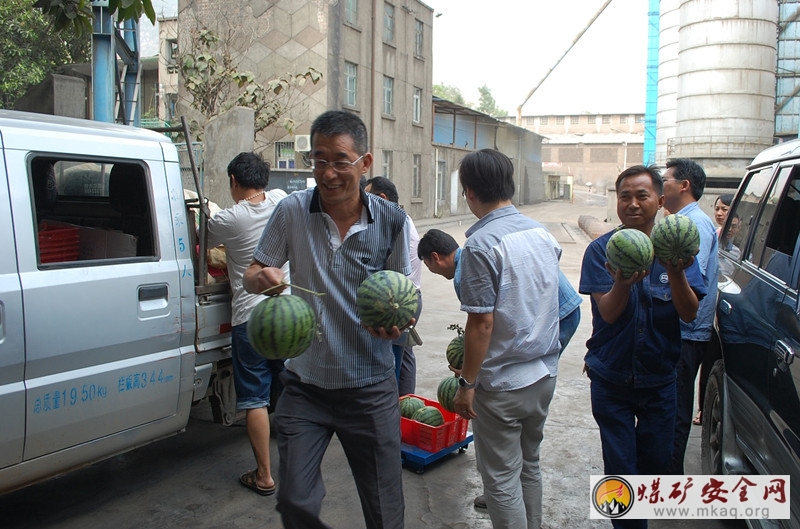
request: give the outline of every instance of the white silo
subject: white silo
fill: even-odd
[[[777,1],[727,0],[681,0],[680,15],[676,131],[672,157],[690,157],[703,164],[709,176],[727,176],[743,173],[744,167],[759,151],[773,143],[778,5]]]
[[[661,0],[660,5],[659,29],[658,82],[658,97],[656,119],[656,141],[655,162],[660,165],[664,164],[671,155],[668,148],[676,133],[676,119],[678,72],[678,66],[680,11],[680,0]]]

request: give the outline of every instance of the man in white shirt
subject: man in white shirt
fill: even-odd
[[[236,156],[227,167],[231,195],[236,204],[217,213],[208,223],[208,244],[210,248],[224,243],[227,257],[227,268],[233,296],[232,303],[232,352],[237,408],[245,410],[247,432],[258,467],[241,475],[240,482],[246,487],[263,496],[273,495],[276,489],[270,467],[270,431],[268,409],[273,380],[277,381],[277,375],[283,368],[283,360],[267,360],[254,349],[247,338],[246,326],[252,311],[265,296],[246,292],[243,285],[244,270],[252,263],[254,250],[277,203],[287,195],[281,189],[266,191],[269,177],[269,165],[257,153],[243,152]]]

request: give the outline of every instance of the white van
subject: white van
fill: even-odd
[[[194,219],[185,202],[177,149],[165,135],[146,130],[97,122],[0,110],[0,370],[0,494],[184,430],[192,402],[205,397],[216,374],[230,359],[230,290],[227,284],[207,285],[205,270],[198,266]]]

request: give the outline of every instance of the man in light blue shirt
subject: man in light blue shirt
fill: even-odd
[[[715,228],[710,218],[701,210],[697,201],[701,198],[705,188],[706,176],[701,166],[692,160],[684,159],[674,159],[667,162],[663,178],[664,206],[668,211],[689,217],[697,227],[700,237],[700,247],[695,259],[699,266],[707,293],[699,304],[696,318],[690,323],[681,322],[681,356],[677,366],[677,402],[675,432],[671,474],[684,474],[684,458],[693,416],[695,380],[710,340],[715,314],[718,271],[718,239]]]
[[[464,360],[454,403],[454,410],[465,418],[472,419],[478,465],[482,477],[488,510],[493,526],[515,528],[540,527],[542,515],[542,488],[539,453],[545,423],[556,382],[559,347],[559,324],[558,295],[560,246],[543,225],[521,214],[511,203],[514,193],[513,164],[507,156],[495,150],[485,149],[465,155],[459,168],[459,177],[468,206],[479,220],[467,232],[468,237],[460,257],[461,277],[461,309],[467,313]]]

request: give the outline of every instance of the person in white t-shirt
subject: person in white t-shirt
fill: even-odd
[[[216,214],[208,221],[208,245],[211,249],[221,244],[225,245],[228,273],[232,291],[232,331],[231,335],[234,382],[237,398],[237,408],[245,410],[247,432],[258,467],[239,476],[241,484],[263,496],[273,495],[276,489],[270,466],[270,429],[268,411],[273,383],[278,381],[278,373],[283,370],[283,360],[267,360],[254,349],[247,338],[246,326],[252,311],[265,296],[246,292],[243,285],[243,273],[253,260],[253,252],[277,203],[288,194],[278,189],[266,191],[269,178],[269,165],[257,153],[241,152],[227,166],[231,196],[237,204]],[[288,283],[288,262],[284,272]]]

